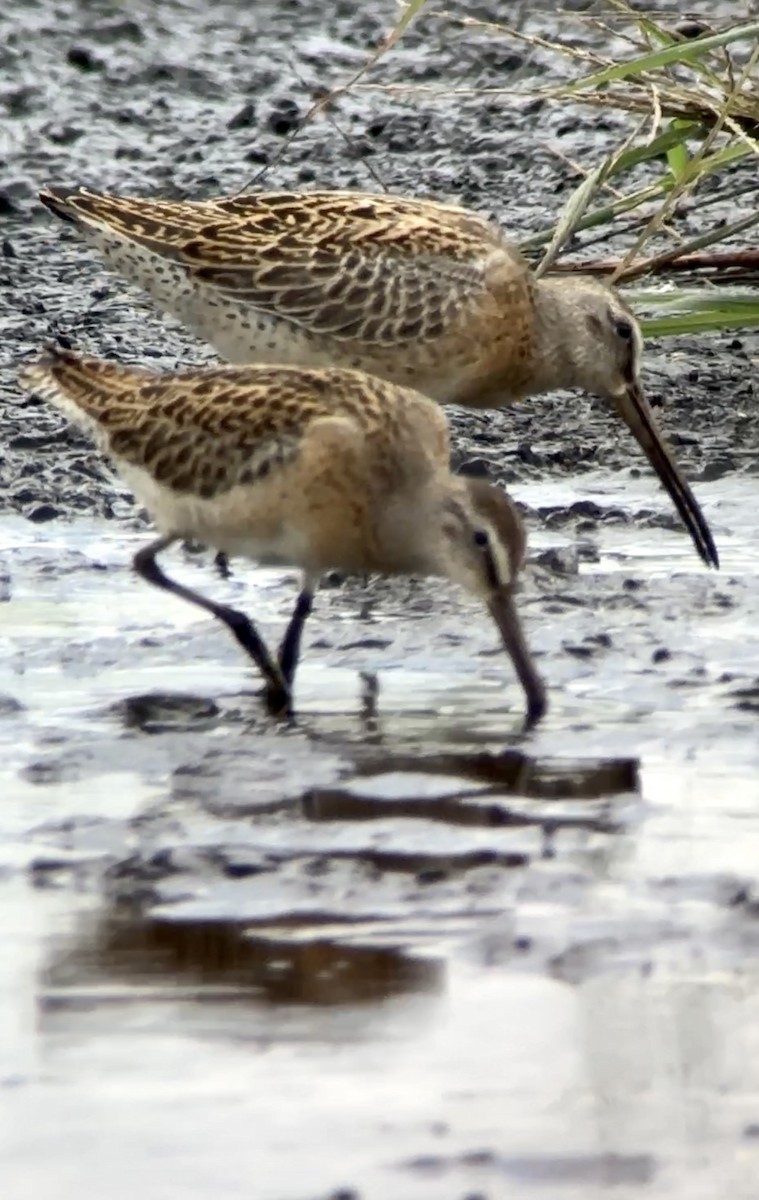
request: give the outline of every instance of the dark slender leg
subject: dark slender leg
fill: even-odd
[[[278,658],[279,666],[287,686],[291,688],[299,658],[303,630],[307,619],[313,608],[313,592],[310,587],[304,587],[299,594],[289,623],[279,648]]]
[[[361,672],[360,673],[361,685],[361,715],[364,720],[375,722],[377,716],[377,701],[379,694],[379,681],[376,672]]]
[[[151,543],[134,556],[134,568],[143,579],[201,608],[224,623],[241,646],[255,662],[265,679],[267,700],[272,711],[278,712],[289,707],[289,687],[278,664],[274,663],[265,644],[247,616],[241,612],[208,599],[191,589],[168,578],[157,564],[155,556],[179,539],[175,536],[167,535]]]
[[[214,559],[214,564],[221,578],[225,579],[230,578],[232,573],[229,564],[228,556],[223,552],[218,552]]]

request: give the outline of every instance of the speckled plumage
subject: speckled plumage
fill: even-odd
[[[524,258],[491,223],[464,209],[400,197],[335,192],[254,194],[202,202],[171,202],[48,188],[39,194],[44,203],[58,215],[80,226],[109,264],[149,292],[160,307],[178,317],[230,361],[353,366],[414,387],[439,400],[486,405],[495,387],[502,403],[526,390],[536,373],[535,280]]]
[[[77,226],[99,250],[108,264],[147,291],[162,310],[174,315],[231,362],[353,367],[422,392],[440,402],[494,408],[524,396],[562,388],[578,388],[605,398],[628,425],[672,499],[704,562],[718,566],[718,554],[706,521],[662,436],[638,381],[642,336],[632,313],[616,291],[599,280],[570,276],[536,278],[525,259],[494,224],[468,210],[424,200],[356,192],[260,193],[200,201],[163,201],[49,187],[39,197],[52,212]]]
[[[303,569],[308,600],[320,575],[331,568],[384,573],[412,573],[447,576],[481,598],[494,616],[527,694],[531,720],[542,714],[545,704],[544,689],[532,665],[513,605],[512,591],[524,556],[524,529],[515,508],[503,491],[480,481],[459,479],[450,473],[447,423],[442,409],[428,397],[354,370],[259,366],[207,368],[160,374],[51,347],[40,360],[21,369],[22,384],[56,405],[92,433],[149,512],[162,535],[155,552],[177,539],[191,537],[228,554],[243,554],[260,562],[293,565]],[[177,592],[177,585],[158,577],[150,555],[148,579]],[[184,589],[182,595],[198,604],[197,595]]]

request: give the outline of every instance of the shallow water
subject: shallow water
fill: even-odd
[[[0,605],[0,787],[0,903],[4,932],[0,962],[0,1027],[0,1094],[4,1196],[40,1200],[97,1188],[117,1200],[141,1188],[152,1198],[254,1195],[262,1200],[342,1195],[460,1200],[468,1196],[754,1196],[759,1147],[756,906],[759,629],[751,481],[733,477],[698,488],[723,554],[720,574],[703,571],[681,532],[600,521],[592,535],[598,553],[567,576],[531,567],[520,603],[551,692],[552,712],[537,732],[520,735],[521,699],[485,620],[450,588],[353,584],[321,593],[297,690],[298,721],[285,730],[261,714],[252,677],[222,629],[132,578],[127,563],[144,535],[93,522],[41,527],[4,519],[10,598]],[[270,633],[286,620],[293,578],[236,564],[231,581],[218,580],[206,558],[174,556],[175,571],[254,613]],[[667,511],[649,483],[601,476],[516,488],[517,499],[544,513],[590,498],[603,509]],[[531,538],[534,555],[583,540],[570,519]]]
[[[520,603],[552,695],[549,719],[526,740],[519,735],[522,699],[480,610],[443,586],[353,584],[321,593],[298,689],[299,725],[284,731],[262,716],[253,680],[224,631],[131,578],[128,559],[143,535],[123,532],[133,508],[95,450],[49,409],[27,403],[15,383],[18,364],[60,333],[81,349],[165,369],[206,359],[208,352],[107,271],[77,235],[45,214],[35,197],[42,184],[80,182],[126,194],[206,196],[235,191],[269,164],[262,186],[366,188],[432,196],[489,212],[518,238],[547,225],[580,180],[574,163],[595,165],[633,128],[613,112],[457,94],[474,86],[522,90],[554,78],[542,52],[449,22],[418,20],[367,81],[290,140],[285,134],[325,88],[343,84],[396,19],[393,5],[171,0],[118,12],[106,2],[16,0],[0,12],[4,82],[0,384],[2,507],[44,524],[1,519],[0,610],[0,1186],[1,1200],[57,1200],[64,1195],[185,1200],[243,1196],[257,1200],[499,1200],[506,1197],[755,1198],[759,1141],[756,1035],[758,611],[755,484],[736,473],[759,463],[755,368],[759,344],[750,331],[647,345],[644,382],[719,540],[723,571],[705,572],[649,476],[630,478],[640,458],[604,408],[563,392],[498,413],[450,413],[458,462],[475,459],[528,505],[532,549],[566,565],[567,574],[531,570]],[[222,584],[205,560],[172,556],[171,569],[258,615],[269,633],[282,628],[293,594],[282,574],[247,571]],[[597,48],[604,34],[583,15],[477,2],[462,13],[526,21],[525,31]],[[754,163],[733,166],[715,215],[730,223],[755,210]],[[709,23],[741,19],[748,4],[692,0]],[[703,233],[698,204],[672,216],[682,237]],[[575,246],[578,257],[630,249],[626,223],[608,246]],[[413,81],[441,95],[399,95],[373,86]],[[62,524],[85,512],[116,516],[113,522]],[[630,187],[652,182],[655,165],[641,167]],[[683,5],[658,0],[674,23]]]

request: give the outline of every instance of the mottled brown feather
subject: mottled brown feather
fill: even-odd
[[[238,614],[168,579],[157,567],[154,555],[181,537],[192,537],[225,553],[241,553],[259,562],[295,565],[303,569],[306,600],[321,575],[330,568],[400,574],[416,573],[451,578],[487,605],[525,692],[529,725],[546,711],[545,687],[534,666],[514,602],[514,586],[524,550],[521,521],[509,497],[495,487],[458,478],[450,470],[446,419],[441,408],[428,398],[357,371],[258,366],[196,369],[159,375],[84,356],[55,345],[21,371],[21,382],[94,432],[157,525],[162,537],[135,556],[135,568],[147,579],[221,618],[268,677],[280,683],[256,631]],[[304,609],[297,606],[283,644],[284,658],[296,620],[299,639]]]
[[[418,376],[450,367],[487,378],[488,386],[520,391],[535,368],[534,280],[526,260],[493,223],[461,208],[395,196],[375,196],[352,192],[264,193],[209,201],[171,202],[47,189],[40,193],[43,202],[59,215],[106,230],[182,267],[188,277],[272,320],[296,326],[313,339],[327,339],[336,363],[347,359],[388,378],[427,390]]]
[[[660,433],[638,381],[642,340],[637,323],[614,289],[582,277],[536,278],[523,257],[488,220],[462,209],[422,200],[348,192],[264,193],[200,202],[154,201],[48,189],[40,194],[50,209],[85,229],[107,260],[232,362],[355,367],[445,402],[485,408],[559,388],[579,388],[610,401],[635,436],[674,503],[703,560],[717,566],[718,556],[707,522]]]
[[[449,448],[447,424],[440,409],[424,397],[355,371],[264,367],[233,368],[224,366],[156,375],[142,369],[82,355],[55,346],[44,358],[22,370],[22,383],[60,404],[60,391],[89,422],[101,445],[113,456],[150,473],[162,485],[180,493],[198,493],[206,500],[267,475],[273,468],[297,457],[301,441],[314,421],[330,417],[346,418],[381,458],[383,445],[398,451],[408,442],[403,454],[391,459],[394,472],[416,479],[448,465]],[[414,438],[415,424],[425,437]]]

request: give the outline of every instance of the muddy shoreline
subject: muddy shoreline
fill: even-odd
[[[386,188],[470,204],[521,235],[546,225],[578,179],[570,162],[594,163],[625,123],[586,109],[368,90],[353,92],[276,156],[317,90],[341,82],[391,24],[395,9],[305,0],[255,5],[174,0],[161,6],[19,0],[0,15],[0,163],[0,916],[0,1175],[7,1200],[45,1200],[96,1190],[114,1200],[255,1196],[257,1200],[485,1200],[655,1196],[754,1199],[758,1126],[756,1062],[759,641],[759,558],[754,519],[759,443],[756,333],[651,343],[644,382],[716,535],[722,570],[704,570],[628,436],[596,402],[562,393],[497,414],[452,413],[457,466],[505,481],[526,513],[531,554],[520,604],[552,697],[550,719],[526,739],[520,734],[522,698],[483,616],[454,590],[422,583],[338,581],[320,591],[298,689],[296,725],[279,727],[262,713],[253,679],[224,631],[138,583],[128,563],[150,531],[128,494],[86,440],[16,387],[17,364],[60,333],[79,348],[161,368],[208,360],[211,354],[105,269],[73,232],[51,220],[34,199],[41,184],[75,182],[123,192],[199,196],[234,190],[269,163],[265,186]],[[377,74],[381,83],[524,88],[546,76],[542,55],[427,18]],[[293,603],[293,575],[238,566],[230,580],[215,580],[207,556],[180,551],[174,566],[255,615],[273,639]],[[756,201],[741,189],[754,167],[740,164],[720,214],[733,221]],[[527,28],[600,36],[546,4]],[[520,6],[491,3],[456,10],[490,19]],[[691,5],[712,20],[735,5]]]
[[[470,97],[360,91],[339,101],[329,118],[312,124],[286,142],[310,95],[343,79],[386,24],[351,6],[336,6],[324,17],[316,5],[257,6],[247,27],[236,4],[216,6],[210,14],[191,4],[179,4],[175,23],[169,6],[122,20],[106,5],[62,5],[51,20],[43,5],[22,6],[2,23],[7,50],[5,178],[0,180],[3,255],[0,276],[0,325],[3,335],[0,399],[4,449],[0,472],[4,508],[40,522],[82,512],[113,513],[114,485],[99,456],[57,416],[19,394],[14,367],[49,338],[62,334],[80,348],[158,367],[205,360],[210,353],[172,323],[160,321],[143,296],[106,271],[73,231],[54,221],[35,200],[44,182],[80,182],[115,191],[200,197],[238,189],[264,168],[258,187],[351,187],[427,194],[488,212],[518,237],[545,225],[578,180],[568,161],[593,162],[624,126],[624,118],[590,109],[530,105],[529,99],[483,101]],[[759,338],[729,335],[652,343],[646,354],[645,384],[679,457],[694,482],[736,470],[756,470],[759,431],[752,376]],[[643,468],[626,432],[594,401],[563,393],[493,414],[453,413],[457,461],[471,461],[507,483],[603,467],[636,471]],[[524,91],[548,77],[544,58],[428,18],[376,75],[377,83],[414,82],[432,88],[512,85]],[[719,214],[730,222],[750,211],[756,194],[742,192],[754,165],[740,162],[720,185],[728,193]],[[686,212],[681,229],[693,231]]]

